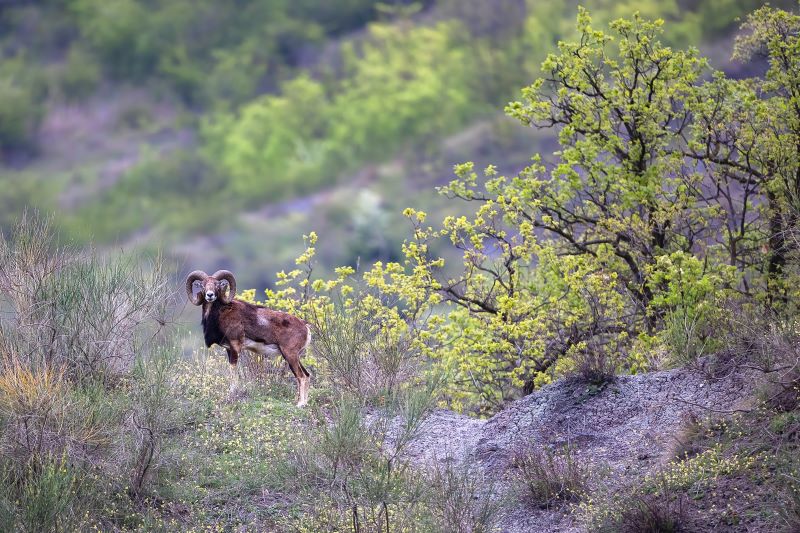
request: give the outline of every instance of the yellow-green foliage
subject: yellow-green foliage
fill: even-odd
[[[331,139],[343,151],[342,156],[346,158],[353,155],[369,160],[383,157],[386,150],[406,142],[422,142],[439,137],[464,123],[465,118],[474,114],[468,83],[469,78],[476,74],[472,66],[472,59],[455,43],[455,38],[464,28],[454,22],[428,27],[409,28],[402,25],[374,25],[370,27],[370,39],[365,42],[358,53],[352,46],[347,46],[344,52],[345,70],[347,74],[340,86],[335,88],[331,120]]]
[[[733,288],[740,284],[741,274],[731,265],[718,265],[713,270],[708,268],[708,262],[696,256],[681,251],[659,257],[654,265],[649,267],[649,282],[653,288],[654,296],[650,312],[663,316],[664,328],[655,336],[660,342],[671,350],[674,363],[686,363],[713,352],[719,347],[719,339],[715,339],[715,326],[720,324],[724,317],[726,303],[736,298]],[[645,339],[644,333],[639,339]]]
[[[324,328],[330,319],[342,315],[348,320],[363,323],[367,329],[365,333],[370,339],[369,350],[374,354],[394,350],[401,345],[410,352],[425,355],[433,355],[438,337],[432,333],[431,328],[442,321],[430,314],[443,298],[435,292],[436,284],[431,272],[443,264],[441,260],[430,260],[426,257],[427,245],[424,241],[425,231],[417,228],[417,239],[407,242],[403,247],[406,258],[403,264],[377,262],[357,279],[354,268],[342,267],[335,269],[336,277],[330,280],[312,279],[317,238],[315,233],[305,236],[306,249],[296,260],[297,268],[289,272],[279,272],[276,290],[266,289],[264,301],[257,300],[254,290],[243,290],[239,296],[242,300],[292,312],[306,319],[316,328]],[[323,365],[323,361],[315,358],[312,344],[311,354],[305,356],[311,365]],[[425,216],[421,216],[415,220],[421,224]]]
[[[280,95],[265,95],[245,105],[236,113],[219,114],[205,123],[206,150],[221,172],[231,176],[234,196],[272,200],[311,190],[335,180],[339,173],[353,167],[353,163],[380,159],[409,142],[419,143],[448,134],[473,114],[467,80],[474,74],[469,57],[452,42],[459,29],[456,24],[442,24],[432,27],[414,27],[380,24],[370,26],[369,38],[357,50],[348,44],[343,48],[344,74],[341,81],[328,86],[302,75],[284,83]]]
[[[502,176],[490,165],[480,178],[471,162],[456,166],[456,179],[439,190],[443,195],[474,204],[473,216],[445,217],[439,229],[426,225],[426,213],[409,208],[405,212],[414,234],[403,246],[404,262],[376,263],[357,277],[351,267],[338,268],[335,280],[312,279],[315,235],[310,235],[297,269],[278,275],[278,289],[266,293],[265,304],[295,312],[309,319],[338,311],[367,318],[392,341],[408,335],[415,350],[428,356],[446,377],[445,400],[454,408],[488,411],[563,374],[576,373],[590,381],[603,381],[619,370],[648,370],[653,360],[644,353],[663,345],[672,351],[675,362],[689,362],[715,348],[714,327],[726,299],[740,296],[787,303],[791,294],[785,271],[787,247],[768,232],[783,226],[794,200],[784,186],[797,163],[772,153],[776,140],[743,119],[755,108],[776,107],[784,129],[791,121],[791,95],[780,88],[795,81],[791,70],[773,67],[763,88],[776,96],[764,100],[750,83],[727,81],[692,49],[684,51],[662,45],[663,21],[635,16],[610,22],[608,32],[596,29],[587,11],[579,9],[576,41],[564,42],[542,63],[542,77],[524,90],[520,101],[509,104],[506,112],[526,125],[556,129],[561,148],[549,166],[536,154],[530,165],[514,177]],[[391,80],[366,67],[374,62],[393,72],[417,50],[399,50],[408,34],[398,27],[377,27],[352,75],[356,78]],[[459,275],[442,276],[443,260],[431,253],[431,243],[448,244],[463,256]],[[796,24],[793,17],[762,9],[747,24],[780,34],[782,22]],[[702,192],[711,184],[726,192],[744,181],[749,193],[737,199]],[[359,145],[357,131],[371,131],[363,123],[345,135]],[[445,42],[446,27],[428,29],[436,34],[435,43]],[[732,137],[714,137],[716,128],[733,127]],[[348,117],[339,118],[335,131],[347,131]],[[427,106],[433,94],[421,91],[419,105]],[[764,137],[764,147],[740,144]],[[760,44],[741,39],[739,50]],[[367,136],[381,146],[380,131]],[[358,97],[352,105],[367,105],[367,97]],[[707,145],[725,154],[717,158]],[[345,93],[362,89],[347,85]],[[722,115],[730,119],[714,126]],[[328,102],[336,109],[338,96]],[[776,165],[781,172],[767,174]]]
[[[64,223],[62,229],[81,242],[114,240],[150,227],[176,233],[176,239],[197,230],[191,207],[210,193],[228,205],[241,206],[307,193],[376,161],[387,161],[403,154],[422,152],[469,122],[482,119],[538,73],[541,60],[558,41],[574,40],[574,3],[506,0],[496,4],[429,0],[394,9],[374,0],[353,0],[331,4],[317,1],[253,0],[221,4],[212,0],[66,0],[58,2],[13,4],[4,14],[0,66],[0,144],[11,153],[35,146],[39,121],[47,109],[58,110],[60,98],[81,99],[91,96],[97,88],[135,81],[140,88],[135,99],[177,108],[177,113],[158,113],[152,127],[199,134],[201,149],[188,145],[184,172],[177,170],[170,149],[183,134],[168,141],[130,137],[131,131],[101,132],[129,146],[150,143],[159,158],[124,158],[152,179],[115,179],[111,187],[95,187],[108,154],[91,149],[91,153],[56,161],[49,150],[41,151],[46,173],[36,170],[24,178],[10,169],[2,180],[13,201],[4,202],[4,217],[20,214],[22,206],[75,209],[75,220]],[[668,19],[665,42],[675,45],[696,44],[728,28],[754,2],[700,0],[687,7],[673,1],[639,0],[632,2],[588,1],[600,24],[638,10],[645,17]],[[154,192],[144,181],[171,182],[176,179],[191,184],[182,196]],[[233,183],[212,192],[196,182],[219,175]],[[40,194],[44,191],[60,200],[54,203]],[[102,217],[107,224],[91,224]]]
[[[301,186],[306,190],[311,190],[320,184],[330,144],[322,141],[321,136],[328,126],[329,105],[323,85],[304,76],[287,82],[283,87],[282,96],[266,95],[249,103],[241,109],[237,116],[222,115],[207,123],[204,129],[206,135],[209,156],[231,180],[232,192],[237,196],[252,195],[255,190],[263,197],[286,197],[298,192],[295,188]]]
[[[556,129],[561,149],[548,166],[536,154],[531,165],[514,177],[499,176],[491,165],[480,180],[471,163],[456,166],[457,179],[441,189],[445,195],[475,204],[473,217],[449,217],[427,238],[445,238],[463,254],[463,274],[441,282],[439,291],[458,308],[440,330],[449,333],[438,354],[454,383],[450,401],[497,405],[562,373],[576,371],[586,379],[602,379],[620,368],[635,371],[649,367],[642,346],[668,345],[678,362],[688,362],[716,348],[712,331],[726,299],[742,296],[785,302],[791,298],[787,282],[785,241],[769,233],[783,228],[795,197],[783,189],[788,181],[783,172],[796,172],[796,159],[778,157],[771,149],[773,128],[755,129],[747,106],[776,106],[782,130],[794,121],[791,94],[782,88],[797,83],[796,71],[786,66],[800,56],[792,43],[791,54],[777,44],[786,27],[797,27],[796,17],[769,9],[756,13],[747,26],[769,30],[738,46],[774,45],[775,63],[763,89],[775,91],[774,99],[759,97],[752,84],[732,82],[720,85],[721,73],[705,83],[708,66],[695,50],[681,51],[661,44],[663,20],[649,21],[639,15],[610,22],[608,32],[598,30],[585,9],[578,13],[579,40],[563,42],[542,64],[543,76],[522,91],[522,100],[510,104],[506,111],[526,125]],[[721,191],[733,191],[744,178],[748,193],[734,198],[728,192],[713,196],[701,192],[711,182]],[[720,109],[726,109],[731,138],[714,138]],[[758,151],[759,163],[748,163],[743,154]],[[764,145],[745,144],[763,136]],[[721,159],[706,146],[725,154]],[[795,44],[796,35],[783,37]]]

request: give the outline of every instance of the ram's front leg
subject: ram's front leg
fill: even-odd
[[[243,390],[241,386],[241,381],[238,362],[241,349],[241,344],[237,342],[231,342],[229,346],[226,347],[229,365],[230,382],[230,396],[232,400]]]

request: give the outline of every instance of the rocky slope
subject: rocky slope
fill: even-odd
[[[729,372],[719,376],[703,365],[692,369],[684,368],[630,376],[620,376],[614,382],[598,387],[567,380],[558,381],[510,405],[504,410],[485,422],[446,411],[436,411],[427,419],[409,452],[411,458],[421,466],[432,461],[450,460],[476,462],[487,478],[503,491],[510,490],[505,480],[514,453],[541,446],[559,447],[569,443],[578,461],[601,474],[591,481],[607,490],[629,486],[656,469],[672,457],[682,428],[688,417],[730,413],[745,407],[757,382],[755,375],[745,372]],[[580,516],[557,509],[550,510],[514,505],[501,512],[500,530],[507,532],[583,532]]]

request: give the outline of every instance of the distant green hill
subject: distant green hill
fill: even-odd
[[[287,263],[301,245],[300,234],[314,227],[329,230],[320,258],[333,264],[386,257],[405,233],[393,217],[408,203],[440,211],[436,198],[420,198],[420,192],[448,179],[450,166],[463,155],[512,168],[522,165],[537,139],[497,118],[498,110],[537,75],[539,64],[557,40],[571,36],[578,2],[445,0],[410,3],[357,0],[338,2],[255,0],[222,3],[209,0],[55,0],[5,3],[0,10],[0,227],[8,227],[27,206],[54,213],[64,236],[82,243],[177,249],[180,259],[220,261],[233,256],[267,276]],[[669,19],[667,41],[683,47],[726,40],[736,27],[736,18],[762,3],[755,1],[592,1],[586,3],[598,24],[634,12]],[[216,258],[196,252],[198,246],[216,250]]]

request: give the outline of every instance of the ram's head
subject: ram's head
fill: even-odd
[[[197,270],[189,274],[186,280],[186,290],[189,300],[195,305],[202,305],[204,302],[211,303],[219,299],[226,304],[230,303],[234,298],[236,293],[236,282],[232,273],[227,270],[220,270],[211,275],[209,275],[202,271]],[[199,292],[195,293],[194,289],[196,283],[200,288]]]

